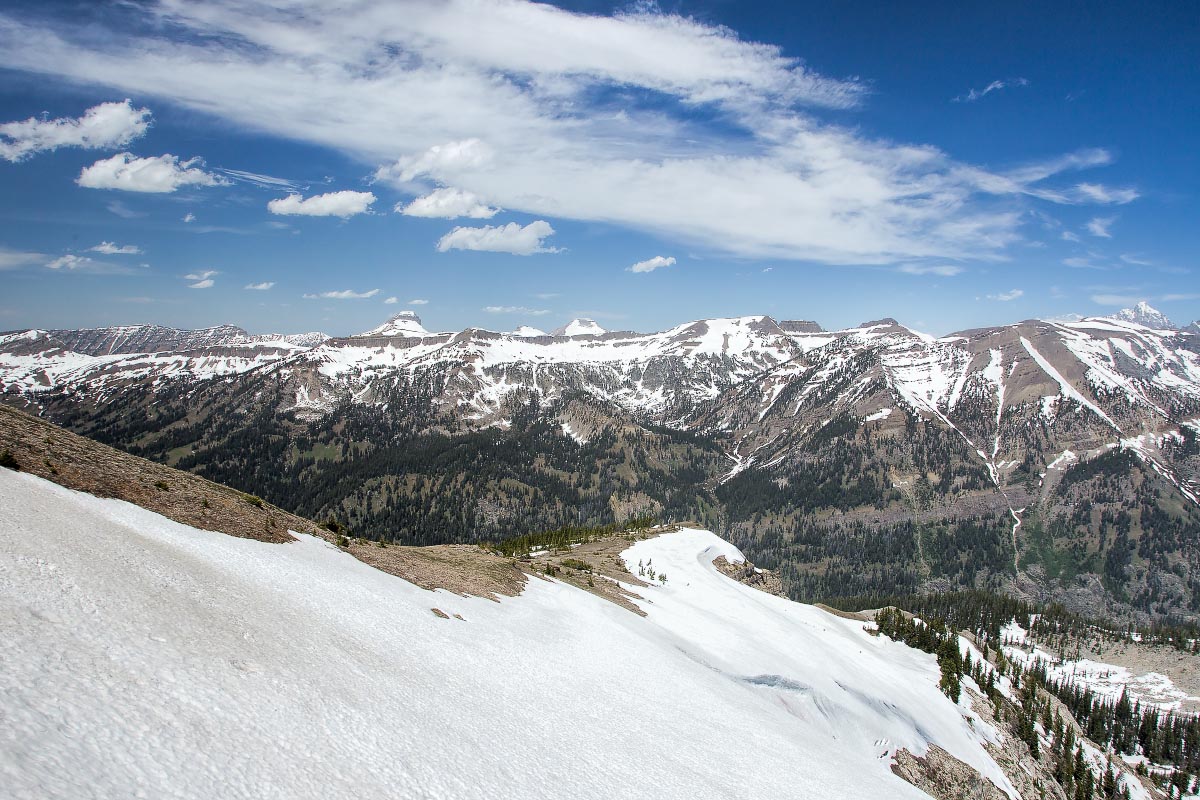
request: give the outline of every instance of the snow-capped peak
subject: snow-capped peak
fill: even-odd
[[[1139,301],[1134,308],[1123,309],[1112,316],[1113,319],[1132,323],[1156,330],[1175,329],[1174,324],[1163,314],[1144,301]]]
[[[420,317],[412,311],[402,311],[392,317],[383,324],[373,329],[356,335],[361,337],[374,336],[392,336],[423,337],[431,334],[423,326]]]
[[[553,335],[560,336],[593,335],[600,335],[606,333],[606,329],[602,327],[593,320],[585,318],[578,318],[563,326],[553,331]]]
[[[547,335],[544,331],[527,325],[521,325],[510,334],[517,337],[538,337]]]

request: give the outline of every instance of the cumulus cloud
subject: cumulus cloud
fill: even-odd
[[[334,216],[344,219],[366,212],[376,200],[374,193],[343,190],[304,198],[298,194],[291,194],[284,198],[272,200],[267,204],[270,213],[280,215],[319,216]]]
[[[503,226],[457,227],[442,237],[436,247],[441,253],[454,249],[508,253],[516,255],[525,255],[560,252],[557,248],[546,247],[542,241],[556,232],[545,220],[537,220],[523,227],[517,223],[509,223]]]
[[[349,289],[338,291],[330,291],[314,294],[303,294],[304,299],[333,299],[338,300],[361,299],[367,299],[373,297],[379,293],[380,289],[376,288],[365,292],[356,292]]]
[[[271,281],[265,281],[263,282],[247,284],[244,288],[245,290],[264,291],[274,288],[275,282]]]
[[[772,44],[744,40],[734,31],[640,3],[613,15],[587,14],[523,0],[484,4],[469,0],[410,0],[399,15],[391,2],[364,0],[329,14],[318,4],[270,0],[174,1],[130,6],[134,19],[101,16],[88,30],[50,14],[0,14],[0,66],[74,81],[133,89],[254,131],[329,148],[378,170],[376,177],[421,196],[447,185],[535,219],[569,219],[623,226],[733,255],[846,264],[886,264],[927,259],[994,259],[1019,238],[1027,198],[1083,203],[1076,189],[1054,187],[1064,171],[1097,167],[1102,161],[1062,156],[1015,169],[991,170],[957,161],[935,147],[877,139],[814,115],[811,109],[854,108],[870,95],[865,81],[819,74]],[[651,104],[627,103],[630,92],[663,99]]]
[[[1110,229],[1115,220],[1115,217],[1109,217],[1105,218],[1097,217],[1090,220],[1085,226],[1088,232],[1095,237],[1106,238],[1113,238]]]
[[[652,258],[638,262],[630,266],[627,270],[634,273],[648,273],[660,268],[668,267],[676,264],[676,259],[673,257],[653,256]]]
[[[987,295],[988,299],[1003,302],[1007,302],[1012,301],[1021,297],[1024,295],[1024,291],[1020,289],[1014,289],[1007,292],[1004,292],[993,295]]]
[[[208,186],[225,185],[224,180],[201,169],[202,161],[196,158],[181,162],[177,156],[166,154],[161,156],[140,158],[126,152],[96,162],[82,170],[76,182],[82,187],[97,189],[110,189],[146,193],[171,193],[183,186]]]
[[[97,245],[90,248],[90,251],[110,255],[126,255],[141,254],[142,250],[135,245],[127,245],[119,246],[112,242],[103,241]]]
[[[945,277],[952,277],[960,274],[964,271],[963,267],[955,265],[944,265],[904,264],[898,267],[898,271],[906,274],[915,275],[935,275]]]
[[[150,121],[150,112],[147,108],[135,109],[129,99],[119,102],[106,102],[90,108],[79,118],[40,119],[32,117],[26,120],[0,124],[0,157],[12,162],[20,161],[38,152],[55,150],[61,147],[79,147],[87,149],[98,149],[123,146],[145,133]]]
[[[971,89],[966,93],[953,98],[952,102],[974,102],[993,92],[999,91],[1011,87],[1023,87],[1029,85],[1029,80],[1019,77],[1009,79],[999,80],[995,80],[986,85],[983,89]]]
[[[485,219],[493,217],[499,209],[489,207],[472,193],[452,188],[440,188],[424,196],[416,198],[408,204],[400,203],[395,206],[395,211],[408,216],[452,219],[462,217]]]
[[[486,306],[482,309],[487,313],[496,314],[516,314],[532,316],[542,316],[551,313],[546,309],[537,309],[520,306]]]
[[[195,222],[196,218],[194,214],[188,211],[180,220],[185,223],[190,223]]]

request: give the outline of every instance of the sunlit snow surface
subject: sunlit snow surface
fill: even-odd
[[[937,690],[934,658],[862,632],[860,625],[735,584],[711,567],[715,555],[741,558],[735,549],[707,532],[685,531],[636,544],[624,558],[651,561],[669,582],[642,590],[646,619],[562,583],[532,579],[522,596],[498,602],[424,590],[375,570],[314,537],[276,546],[192,529],[125,503],[78,494],[27,475],[0,470],[0,694],[0,778],[6,797],[384,798],[741,797],[915,798],[924,796],[889,772],[887,754],[902,745],[919,752],[932,740],[1006,785],[961,714]],[[464,619],[437,617],[433,606]]]

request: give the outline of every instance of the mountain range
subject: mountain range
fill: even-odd
[[[1195,619],[1200,609],[1200,336],[1194,324],[1181,330],[1147,304],[1111,316],[1070,322],[1033,320],[933,337],[886,318],[831,332],[810,321],[777,321],[767,316],[699,320],[651,334],[605,330],[592,320],[575,320],[547,335],[539,330],[430,332],[411,311],[355,336],[251,335],[232,325],[187,332],[153,325],[77,330],[28,330],[0,334],[0,399],[123,449],[246,488],[298,514],[342,520],[360,535],[405,543],[477,541],[562,525],[599,524],[645,515],[696,519],[732,540],[759,564],[778,569],[793,598],[872,597],[953,587],[996,588],[1099,615]]]

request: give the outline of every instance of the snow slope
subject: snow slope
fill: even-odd
[[[710,565],[715,554],[741,558],[735,549],[705,531],[686,531],[635,545],[627,560],[651,559],[670,575],[666,586],[644,589],[646,619],[564,584],[533,579],[522,596],[498,602],[424,590],[371,568],[316,538],[276,546],[192,529],[128,504],[75,493],[28,475],[0,471],[0,677],[0,778],[11,798],[170,797],[222,798],[771,797],[919,798],[922,794],[890,773],[884,752],[932,740],[995,777],[998,772],[955,707],[937,693],[933,658],[863,633],[856,624],[732,583]]]

